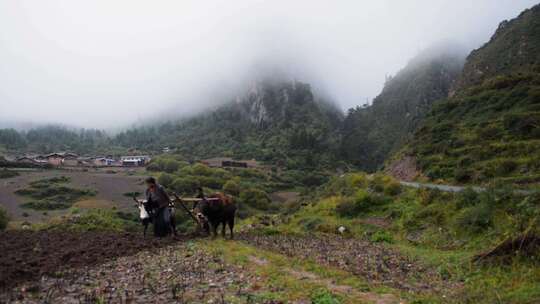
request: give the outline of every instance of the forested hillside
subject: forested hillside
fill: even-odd
[[[13,129],[0,129],[0,152],[6,150],[12,153],[48,153],[62,151],[69,151],[81,154],[96,153],[113,153],[115,149],[111,146],[112,142],[104,131],[91,129],[85,129],[75,130],[60,126],[50,126],[45,126],[32,129],[26,132],[19,132]]]
[[[408,145],[404,153],[416,157],[419,168],[431,179],[442,179],[454,182],[484,183],[496,180],[525,185],[538,183],[540,179],[540,35],[540,5],[523,12],[517,19],[503,22],[489,43],[472,53],[468,58],[458,87],[453,96],[436,105],[421,128],[417,130],[413,139]]]
[[[371,171],[380,168],[390,152],[400,147],[423,119],[434,101],[447,97],[451,87],[461,71],[465,55],[462,50],[458,50],[453,46],[446,45],[426,50],[410,61],[408,65],[395,76],[388,79],[381,94],[375,98],[371,106],[363,107],[358,107],[349,111],[342,128],[341,156],[361,169]]]
[[[463,89],[475,85],[479,85],[487,79],[501,75],[528,70],[536,65],[540,64],[540,5],[536,5],[530,9],[526,10],[513,20],[501,22],[497,30],[489,42],[482,47],[472,52],[468,57],[463,72],[459,78],[457,84],[456,89]]]
[[[341,112],[333,105],[317,98],[312,91],[310,85],[295,81],[288,82],[278,81],[264,81],[256,84],[246,93],[235,100],[216,109],[176,123],[168,123],[160,126],[134,129],[119,134],[115,139],[117,143],[125,147],[136,147],[148,150],[167,146],[188,157],[197,158],[220,156],[232,156],[236,158],[254,158],[290,168],[323,168],[335,165],[335,148],[337,147],[342,116]]]

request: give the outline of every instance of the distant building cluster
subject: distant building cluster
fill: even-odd
[[[258,162],[254,159],[250,160],[234,160],[228,157],[218,157],[202,160],[200,162],[210,167],[219,168],[235,167],[238,168],[259,168],[260,166]]]
[[[24,155],[12,160],[14,162],[31,164],[36,165],[51,165],[57,167],[61,166],[70,167],[113,167],[111,166],[135,167],[144,166],[149,163],[151,159],[150,156],[144,155],[123,156],[119,158],[115,158],[106,156],[89,157],[85,156],[80,156],[74,153],[64,152],[57,152],[44,155]]]

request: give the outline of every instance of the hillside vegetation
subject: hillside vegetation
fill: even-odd
[[[540,5],[521,14],[518,18],[507,22],[503,22],[489,43],[474,52],[468,57],[458,88],[451,97],[440,102],[435,106],[402,153],[416,157],[418,166],[429,179],[436,180],[441,179],[449,182],[468,183],[483,183],[500,181],[520,185],[537,185],[540,180],[540,66],[538,62],[540,51]]]
[[[538,261],[540,216],[539,209],[540,199],[538,195],[527,196],[515,195],[510,188],[495,188],[479,193],[470,189],[458,194],[441,192],[436,190],[403,188],[390,177],[382,175],[370,176],[363,173],[354,173],[334,178],[311,197],[305,200],[309,203],[294,214],[287,216],[276,226],[259,228],[260,233],[276,240],[267,244],[268,248],[280,248],[279,235],[318,235],[339,234],[338,227],[345,227],[344,236],[355,239],[354,245],[343,241],[335,246],[342,248],[362,246],[356,259],[346,259],[341,268],[361,272],[363,277],[369,277],[371,269],[380,277],[390,270],[389,279],[394,287],[415,289],[416,284],[431,286],[413,294],[417,303],[491,303],[499,301],[506,303],[536,303],[540,298],[540,277]],[[413,268],[423,264],[424,268],[412,282],[411,274],[385,268],[393,265],[391,253],[393,249],[412,259]],[[362,261],[360,253],[374,249],[361,243],[381,244],[386,250],[387,266],[377,268],[376,252],[370,252],[371,260]],[[325,252],[326,258],[333,257],[340,250]],[[314,248],[306,253],[311,257],[317,254]],[[529,235],[536,235],[536,241],[529,242]],[[510,244],[516,240],[514,247],[500,244]],[[301,251],[295,250],[295,254],[301,255]]]
[[[501,76],[488,80],[436,105],[421,128],[415,133],[415,137],[408,145],[408,152],[417,157],[418,164],[426,176],[432,179],[443,179],[451,182],[480,184],[492,181],[500,181],[523,185],[540,183],[540,68],[537,72],[526,72]]]
[[[388,79],[381,94],[374,99],[372,105],[350,109],[343,123],[340,150],[340,156],[360,169],[373,171],[379,169],[390,153],[399,148],[403,145],[431,109],[433,102],[446,97],[460,72],[464,61],[465,54],[454,46],[442,45],[424,51],[409,62],[407,66],[394,76]]]

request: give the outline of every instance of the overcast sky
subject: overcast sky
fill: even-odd
[[[425,48],[442,40],[452,40],[470,49],[478,47],[487,41],[502,20],[516,17],[522,10],[536,4],[539,0],[419,0],[325,1],[231,0],[215,1],[57,0],[0,0],[0,123],[16,121],[33,122],[57,122],[75,126],[102,128],[125,126],[165,111],[180,115],[194,112],[223,101],[218,96],[251,80],[263,67],[280,69],[327,92],[344,109],[360,104],[375,97],[381,89],[386,75],[396,73],[413,56]]]

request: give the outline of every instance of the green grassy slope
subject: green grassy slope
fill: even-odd
[[[416,156],[420,169],[430,178],[462,183],[483,183],[497,180],[519,184],[534,184],[540,182],[540,74],[534,71],[501,76],[486,81],[481,85],[475,86],[455,96],[436,105],[421,128],[416,131],[414,138],[407,146],[408,153]]]
[[[468,58],[458,84],[451,97],[437,103],[422,125],[399,155],[410,155],[416,157],[418,166],[426,176],[433,180],[442,180],[449,182],[482,184],[499,181],[522,185],[538,185],[540,179],[540,5],[526,11],[514,20],[503,23],[488,44],[472,53]]]
[[[426,292],[411,293],[410,299],[422,303],[535,303],[540,300],[540,267],[538,257],[538,244],[529,247],[526,243],[519,249],[498,252],[495,256],[475,261],[475,257],[490,250],[505,241],[521,236],[525,233],[538,234],[540,215],[538,207],[540,197],[536,195],[528,196],[513,195],[510,189],[494,188],[482,193],[467,190],[458,194],[441,192],[434,190],[401,188],[393,178],[382,175],[370,176],[359,172],[334,178],[309,199],[299,211],[287,217],[280,226],[272,228],[261,228],[261,233],[272,235],[281,234],[339,234],[338,227],[343,226],[347,229],[344,235],[359,242],[366,241],[397,251],[427,265],[422,275],[427,276],[432,267],[438,274],[432,277],[433,283],[438,282],[451,289],[444,292]]]

